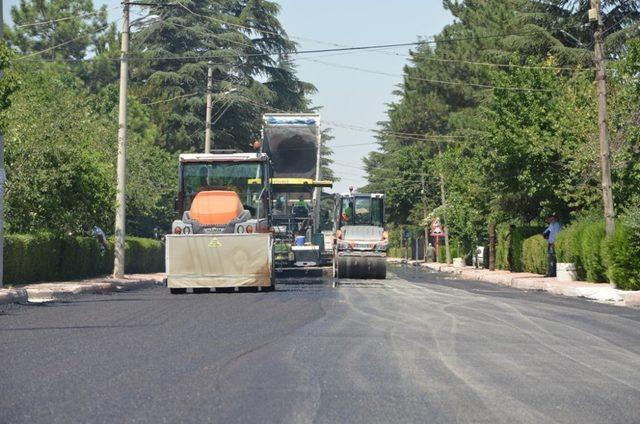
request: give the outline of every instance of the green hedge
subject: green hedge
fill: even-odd
[[[440,263],[446,263],[446,246],[443,238],[439,241],[441,243],[437,252],[437,257],[436,261]],[[453,258],[460,257],[457,244],[454,240],[450,239],[449,242],[451,259],[453,262]]]
[[[138,273],[159,272],[164,271],[164,245],[158,240],[133,237],[126,238],[125,247],[126,251],[125,260],[125,269],[127,273]]]
[[[387,256],[390,257],[404,259],[405,255],[405,248],[403,247],[391,247],[393,248],[389,248],[387,252]],[[413,248],[409,247],[408,252],[408,257],[411,258],[413,252]]]
[[[604,222],[591,220],[576,222],[562,229],[556,241],[557,256],[558,262],[571,262],[577,265],[579,279],[595,282],[613,281],[617,287],[627,290],[640,290],[640,233],[631,226],[622,221],[616,222],[616,231],[612,237],[606,239]],[[521,258],[524,271],[542,274],[546,274],[548,263],[548,243],[540,234],[524,240]]]
[[[535,226],[523,226],[511,228],[510,224],[499,224],[496,230],[497,241],[496,246],[496,269],[509,270],[515,272],[520,272],[525,270],[525,265],[523,261],[523,246],[526,239],[537,234],[542,233],[543,229]],[[511,258],[511,265],[508,263]]]
[[[537,235],[525,239],[522,245],[522,254],[521,258],[524,271],[540,274],[546,274],[548,270],[548,241],[541,235]]]
[[[601,252],[607,269],[606,274],[609,280],[615,284],[618,288],[626,290],[640,290],[640,235],[622,222],[617,222],[614,235],[603,242]]]
[[[601,253],[601,247],[602,243],[605,239],[605,227],[604,222],[589,222],[584,228],[582,232],[580,241],[581,257],[581,263],[584,268],[585,274],[587,281],[596,282],[607,282],[606,268]]]
[[[583,262],[582,245],[582,239],[585,228],[591,223],[588,221],[577,221],[563,228],[558,235],[556,242],[557,261],[565,263],[573,263],[576,265],[576,269],[579,279],[582,280],[586,279],[586,274]]]
[[[35,282],[59,281],[86,278],[108,274],[112,271],[113,263],[113,245],[111,241],[107,250],[102,255],[100,246],[94,238],[85,237],[58,236],[51,234],[42,233],[30,235],[6,235],[4,251],[4,284],[23,284]],[[160,241],[132,237],[126,239],[126,258],[125,269],[127,273],[159,272],[164,270],[164,246]]]

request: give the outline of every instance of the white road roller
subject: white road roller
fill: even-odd
[[[336,242],[334,252],[334,277],[338,278],[379,279],[386,279],[386,260],[388,244],[388,234],[384,229],[384,195],[376,193],[357,193],[351,192],[337,195],[335,216],[336,224]]]

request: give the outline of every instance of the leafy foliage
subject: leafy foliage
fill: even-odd
[[[214,89],[214,147],[222,149],[235,148],[244,149],[251,141],[259,136],[262,112],[278,109],[301,112],[309,109],[307,95],[316,90],[313,86],[297,79],[294,66],[286,59],[286,54],[295,50],[295,44],[289,40],[276,17],[279,7],[275,2],[262,0],[190,0],[173,7],[150,7],[149,12],[160,17],[160,21],[145,24],[133,36],[134,55],[145,58],[135,63],[133,70],[134,92],[145,102],[167,101],[154,108],[154,119],[160,130],[158,143],[170,151],[201,151],[206,105],[204,96],[207,80],[207,70],[210,62],[213,69]]]
[[[90,112],[86,102],[80,101],[73,86],[57,77],[53,72],[22,73],[23,87],[12,96],[12,107],[6,112],[7,130],[5,138],[6,169],[7,177],[5,202],[6,208],[6,227],[9,232],[30,232],[49,230],[64,233],[90,227],[94,225],[109,226],[112,219],[115,175],[113,157],[105,140],[112,138],[114,133]]]
[[[245,150],[251,140],[259,137],[262,113],[275,110],[301,112],[313,110],[308,97],[316,88],[297,78],[295,67],[286,56],[297,47],[288,38],[277,18],[279,7],[275,2],[261,0],[196,0],[146,8],[148,13],[158,15],[160,19],[146,19],[132,25],[130,96],[128,102],[127,233],[148,236],[168,229],[173,216],[173,201],[177,188],[177,152],[200,150],[204,139],[205,93],[208,62],[212,62],[214,70],[214,148],[234,148]],[[114,25],[108,23],[106,7],[95,8],[90,0],[22,0],[11,11],[14,24],[7,32],[10,47],[16,54],[10,59],[16,72],[8,72],[0,81],[0,105],[6,136],[7,174],[6,227],[9,232],[49,231],[55,234],[81,233],[95,225],[109,231],[113,224],[117,121],[119,36]],[[335,179],[331,171],[331,150],[325,146],[322,151],[324,178]],[[0,64],[3,70],[9,66],[9,51],[0,51]],[[325,141],[331,140],[330,132],[324,132]]]
[[[618,222],[613,236],[607,239],[602,246],[602,255],[607,268],[606,274],[609,280],[615,284],[617,288],[625,290],[640,290],[640,234],[631,227],[622,222]]]
[[[581,217],[585,211],[602,210],[597,118],[593,77],[592,27],[585,25],[589,2],[574,0],[516,0],[458,1],[448,0],[443,2],[455,18],[435,39],[435,44],[423,44],[411,53],[411,64],[405,68],[403,83],[396,92],[400,100],[389,105],[386,121],[380,124],[379,152],[373,152],[365,162],[371,186],[386,193],[392,221],[395,225],[420,224],[425,216],[438,209],[445,212],[450,234],[468,244],[486,243],[488,222],[502,222],[538,226],[549,213],[559,214],[563,223]],[[611,0],[603,2],[610,72],[608,83],[614,191],[618,213],[631,204],[640,191],[638,112],[640,45],[637,40],[640,3]],[[603,278],[594,255],[590,255],[592,278]],[[499,265],[507,267],[509,250],[498,247]],[[442,180],[445,188],[447,201],[444,209],[439,203],[439,185]],[[512,262],[517,270],[521,267],[517,252]]]
[[[94,238],[78,236],[58,235],[50,233],[12,234],[5,236],[4,263],[4,283],[9,284],[22,284],[47,281],[62,281],[92,277],[108,274],[112,268],[113,260],[113,243],[109,241],[107,249],[103,252],[99,244]],[[131,237],[127,237],[125,246],[127,262],[125,267],[127,273],[142,273],[157,272],[164,269],[164,246],[160,241]]]
[[[606,270],[601,253],[601,247],[605,239],[605,233],[604,222],[593,222],[586,226],[582,234],[581,244],[582,262],[585,270],[586,280],[594,282],[607,282]]]
[[[540,235],[536,235],[525,239],[522,245],[522,257],[523,271],[540,274],[546,274],[548,267],[548,242]]]

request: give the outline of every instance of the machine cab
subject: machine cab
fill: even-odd
[[[365,226],[384,227],[384,205],[383,194],[371,193],[362,194],[358,193],[342,194],[337,204],[337,214],[338,230],[345,226]]]
[[[230,154],[180,154],[179,187],[177,208],[181,218],[175,221],[171,229],[174,234],[265,232],[269,230],[271,213],[270,164],[268,157],[260,153],[234,153]]]

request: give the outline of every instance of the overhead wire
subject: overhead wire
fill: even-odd
[[[94,30],[90,32],[84,33],[78,36],[58,44],[39,51],[28,53],[29,54],[19,56],[13,60],[18,61],[23,60],[27,58],[39,55],[46,52],[51,51],[63,46],[71,43],[78,40],[101,31],[109,27],[110,23]]]
[[[148,106],[158,104],[171,102],[179,99],[191,97],[202,94],[202,92],[194,92],[196,93],[192,93],[180,95],[166,99],[155,101],[140,104]]]
[[[29,23],[25,24],[15,25],[16,28],[24,28],[44,25],[48,25],[48,24],[60,22],[72,19],[80,19],[92,16],[97,15],[103,12],[103,10],[98,10],[93,12],[88,12],[84,14],[68,16],[60,18],[43,21],[36,21]],[[115,6],[108,8],[104,9],[105,13],[106,12],[119,8],[121,6]]]
[[[416,77],[373,70],[364,68],[338,64],[309,58],[301,58],[301,60],[305,60],[321,64],[338,68],[385,76],[389,76],[399,78],[405,78],[411,80],[432,83],[432,84],[455,85],[467,86],[486,89],[514,91],[541,92],[551,92],[556,91],[551,89],[543,89],[526,87],[496,86],[488,84],[474,83],[462,81],[452,81],[431,79]]]

